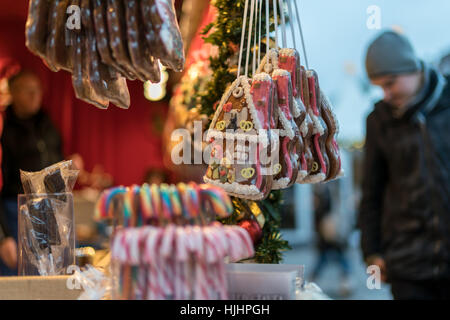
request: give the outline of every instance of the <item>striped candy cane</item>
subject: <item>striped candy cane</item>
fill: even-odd
[[[162,268],[165,273],[168,286],[166,294],[168,297],[173,299],[174,295],[174,283],[175,273],[173,260],[172,253],[174,249],[174,245],[175,235],[176,229],[174,225],[170,225],[165,228],[164,233],[162,237],[160,251],[161,259],[163,262]]]
[[[208,282],[207,275],[207,268],[205,258],[201,228],[197,226],[193,226],[192,235],[195,245],[194,249],[195,263],[195,280],[194,284],[195,298],[197,300],[205,300],[209,298],[208,291],[208,287],[212,284]]]
[[[149,273],[148,278],[150,282],[149,293],[149,299],[154,300],[161,299],[163,295],[161,286],[159,279],[159,273],[158,266],[156,260],[157,255],[155,249],[160,230],[154,227],[151,227],[147,240],[146,245],[146,259],[148,263]]]
[[[188,250],[185,237],[185,228],[181,227],[177,227],[176,234],[176,247],[175,252],[177,271],[178,277],[176,282],[178,285],[176,291],[176,295],[175,299],[184,300],[189,298],[189,290],[187,280],[187,276]]]
[[[225,237],[224,229],[222,225],[216,225],[212,227],[214,231],[212,233],[213,237],[218,248],[219,253],[218,260],[216,264],[216,270],[217,270],[216,274],[218,282],[218,289],[221,299],[228,299],[227,283],[226,276],[224,258],[226,255],[227,245],[227,241]]]

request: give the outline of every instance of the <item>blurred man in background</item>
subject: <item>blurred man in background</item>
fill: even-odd
[[[50,119],[41,108],[43,94],[40,80],[33,72],[23,71],[9,79],[9,87],[12,99],[12,103],[7,109],[5,113],[3,133],[1,138],[2,152],[2,160],[3,188],[0,195],[0,275],[17,275],[17,270],[17,195],[23,192],[19,170],[32,171],[37,171],[57,162],[63,160],[61,140],[60,136]]]
[[[389,281],[394,299],[450,299],[450,87],[446,78],[437,71],[417,57],[409,41],[404,36],[387,30],[374,40],[369,46],[366,57],[366,69],[372,84],[381,87],[384,93],[384,99],[377,103],[367,119],[365,154],[363,176],[363,191],[360,209],[359,224],[361,231],[361,244],[366,264],[380,266],[382,281]]]

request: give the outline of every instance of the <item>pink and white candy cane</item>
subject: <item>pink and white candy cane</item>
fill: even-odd
[[[204,246],[202,234],[202,228],[195,226],[192,229],[192,235],[194,242],[195,265],[195,273],[194,292],[195,294],[194,299],[199,300],[206,300],[209,298],[209,294],[208,289],[212,285],[208,280],[207,276],[207,272],[208,272],[205,259]]]
[[[136,299],[142,296],[144,289],[144,284],[132,277],[133,269],[138,268],[140,261],[140,245],[139,245],[141,234],[141,229],[137,228],[129,228],[124,230],[126,241],[126,245],[128,246],[128,250],[129,258],[127,263],[129,264],[129,276],[130,288],[130,292],[132,299]],[[139,277],[139,268],[137,272],[138,272],[137,276]]]
[[[234,232],[232,227],[228,226],[224,226],[225,237],[226,237],[229,249],[227,253],[231,261],[234,262],[240,260],[241,255],[240,244],[240,240],[237,234]]]
[[[165,228],[164,237],[163,235],[161,242],[160,253],[164,271],[168,280],[168,286],[167,290],[166,295],[173,298],[174,296],[174,283],[175,281],[174,258],[172,257],[175,246],[175,242],[176,228],[174,225],[170,225]]]
[[[137,279],[140,292],[140,299],[147,299],[148,291],[148,285],[147,287],[148,279],[148,269],[144,261],[145,246],[145,242],[148,236],[148,228],[143,227],[138,229],[140,230],[139,237],[139,252],[140,256],[139,263],[138,274]]]
[[[244,229],[240,227],[236,226],[232,226],[232,227],[241,239],[241,243],[240,247],[243,249],[242,253],[242,257],[241,259],[252,257],[254,254],[254,246],[250,236],[248,232]]]
[[[208,274],[208,278],[212,285],[210,288],[210,298],[217,300],[220,296],[220,278],[218,272],[218,268],[217,264],[221,261],[223,261],[223,257],[221,255],[221,246],[217,242],[214,236],[214,228],[210,226],[203,227],[203,235],[205,240],[206,254],[206,259]]]
[[[222,224],[214,224],[210,227],[211,229],[211,235],[215,244],[217,248],[218,255],[218,259],[215,265],[216,274],[217,280],[217,289],[219,293],[221,299],[228,299],[227,284],[224,259],[227,254],[228,247],[223,228]]]
[[[160,253],[162,241],[164,237],[166,230],[161,228],[155,240],[154,249],[154,255],[155,253],[154,260],[156,265],[158,269],[158,276],[163,295],[161,299],[167,299],[172,293],[171,287],[171,283],[169,277],[169,273],[164,263],[166,261]]]
[[[149,293],[149,299],[154,300],[163,299],[163,291],[159,277],[160,270],[157,259],[158,253],[156,247],[160,234],[163,230],[159,228],[149,227],[149,234],[146,243],[146,255],[145,257],[149,267],[149,279],[150,284]]]
[[[254,250],[253,245],[251,239],[249,235],[245,230],[240,227],[236,226],[225,226],[225,233],[228,241],[228,245],[231,250],[229,250],[229,254],[232,261],[238,261],[243,259],[248,258],[254,255]]]
[[[181,227],[177,227],[176,232],[176,247],[175,251],[176,263],[176,275],[177,275],[175,283],[175,299],[180,300],[184,300],[189,299],[190,290],[187,282],[188,272],[187,265],[189,256],[188,251],[187,245],[185,237],[185,228]]]

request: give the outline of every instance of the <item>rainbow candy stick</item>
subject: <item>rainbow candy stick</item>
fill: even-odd
[[[187,187],[186,184],[182,183],[178,183],[177,188],[178,192],[180,196],[181,202],[181,206],[183,215],[186,219],[190,219],[191,218],[190,213],[188,209],[188,196],[186,188]]]
[[[187,189],[189,193],[190,199],[190,210],[191,214],[194,218],[198,216],[200,211],[200,203],[199,194],[197,188],[197,184],[190,182],[188,185]]]
[[[111,189],[106,198],[105,205],[105,215],[110,218],[114,218],[112,214],[111,215],[109,214],[111,211],[111,203],[116,196],[120,194],[125,194],[127,189],[125,187],[121,186],[114,188]]]
[[[158,218],[162,210],[161,209],[161,200],[159,187],[155,184],[152,184],[150,188],[151,194],[151,199],[153,210],[154,215],[157,219]]]
[[[95,215],[94,217],[96,221],[99,221],[104,218],[104,217],[106,213],[105,207],[106,199],[107,195],[106,194],[107,190],[106,190],[102,192],[102,193],[96,204],[95,211]]]
[[[161,196],[163,213],[166,219],[170,221],[172,220],[172,213],[173,211],[171,205],[170,195],[169,186],[166,184],[161,184],[160,187],[160,194]]]
[[[135,202],[137,197],[139,200],[140,190],[140,186],[136,185],[134,185],[132,189],[131,201],[132,207],[132,213],[134,213],[132,217],[133,225],[134,226],[141,226],[143,223],[142,213],[142,209],[140,209],[140,201]]]
[[[148,220],[152,218],[153,214],[152,210],[151,195],[149,186],[146,182],[145,184],[143,184],[140,190],[140,200],[143,219],[143,223],[145,224]]]
[[[132,201],[133,189],[131,188],[127,188],[127,190],[123,198],[123,206],[124,212],[123,219],[123,225],[126,227],[130,226],[130,222],[133,212],[132,205]]]
[[[207,201],[211,206],[214,211],[219,217],[224,218],[228,217],[233,211],[233,207],[230,199],[226,192],[222,189],[211,185],[204,184],[199,186],[200,188],[200,192],[202,200],[202,204]]]
[[[97,220],[100,220],[104,218],[113,218],[113,216],[109,215],[110,211],[110,204],[114,197],[118,194],[122,194],[126,192],[126,188],[122,186],[118,186],[120,187],[111,188],[104,191],[97,202],[95,215]]]
[[[170,197],[174,214],[176,215],[174,216],[181,216],[182,214],[182,206],[180,196],[177,189],[174,185],[171,185],[169,188],[170,193]]]

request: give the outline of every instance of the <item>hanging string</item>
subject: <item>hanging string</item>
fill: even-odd
[[[302,45],[305,61],[306,69],[309,70],[309,66],[307,57],[305,43],[302,30],[301,21],[298,8],[297,1],[293,1],[294,3],[296,14],[298,22],[299,29],[301,38]]]
[[[253,62],[252,65],[252,76],[255,74],[256,66],[257,52],[256,54],[257,43],[256,38],[257,40],[258,22],[258,0],[256,0],[255,3],[255,12],[254,27],[255,25],[254,37],[252,53]]]
[[[251,0],[250,16],[249,27],[248,37],[247,46],[246,60],[245,71],[245,75],[247,78],[248,74],[248,70],[250,53],[251,45],[251,36],[253,23],[254,11],[254,6],[255,0]]]
[[[281,20],[282,30],[282,44],[283,48],[287,48],[286,30],[285,23],[285,16],[284,11],[283,0],[278,0],[278,2],[280,9]]]
[[[275,33],[275,48],[278,49],[278,19],[277,8],[276,1],[278,0],[273,0],[274,14]]]
[[[295,34],[294,25],[294,13],[293,15],[291,0],[288,0],[287,0],[289,15],[290,22],[289,20],[290,25],[292,38],[293,44],[293,48],[296,49],[297,49]],[[292,0],[292,1],[296,1],[294,0]]]
[[[240,48],[239,57],[237,74],[237,78],[239,78],[240,77],[241,65],[242,56],[244,43],[245,34],[247,17],[248,7],[248,0],[245,0],[244,14],[243,19],[242,33],[241,38]]]
[[[270,12],[269,4],[269,0],[266,0],[266,54],[267,58],[269,56],[270,46],[270,20],[269,22],[270,17],[269,10]]]
[[[262,35],[261,32],[262,14],[262,0],[258,0],[259,21],[259,25],[258,42],[258,65],[260,65],[261,61],[261,39]]]

